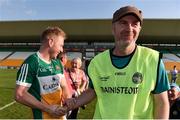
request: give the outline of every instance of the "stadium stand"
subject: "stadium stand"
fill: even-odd
[[[168,61],[179,61],[180,63],[180,58],[177,56],[180,56],[180,54],[175,55],[177,54],[163,54],[163,58],[165,62]]]
[[[36,52],[16,52],[10,56],[9,59],[23,59],[24,60],[25,59],[30,55]]]
[[[15,52],[11,51],[7,52],[2,52],[1,50],[0,55],[0,67],[1,69],[6,68],[10,68],[14,69],[15,68],[19,68],[20,66],[27,57],[32,54],[36,52]],[[169,72],[175,64],[178,67],[176,68],[180,68],[180,58],[177,56],[180,56],[180,54],[163,54],[163,60],[165,64],[166,70],[167,68],[167,72]],[[69,52],[68,55],[69,58],[73,57],[75,54],[75,56],[79,56],[79,54],[77,54]],[[70,67],[70,63],[69,61],[69,65]]]
[[[179,59],[180,54],[163,54],[163,60],[165,64],[165,67],[168,73],[171,69],[172,69],[174,65],[176,65],[178,69],[179,67],[180,69],[180,57]]]
[[[34,53],[35,52],[0,52],[0,66],[1,70],[3,68],[9,68],[13,69],[15,68],[19,68],[20,66],[26,58],[30,55]]]
[[[12,52],[0,52],[0,60],[3,60],[6,56],[10,54]]]

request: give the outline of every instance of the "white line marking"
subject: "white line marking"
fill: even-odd
[[[0,108],[0,111],[14,104],[16,101],[14,101]]]

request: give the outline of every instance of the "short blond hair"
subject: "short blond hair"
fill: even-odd
[[[48,37],[56,36],[60,36],[64,37],[65,40],[66,38],[66,33],[60,28],[56,26],[54,27],[48,27],[42,32],[40,41],[41,43],[46,40],[50,38]]]

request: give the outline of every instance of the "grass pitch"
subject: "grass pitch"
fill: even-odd
[[[32,113],[30,108],[16,102],[14,103],[15,83],[17,70],[5,69],[1,70],[0,68],[0,108],[2,108],[4,106],[10,104],[8,103],[12,103],[11,105],[3,109],[0,109],[0,119],[32,119]],[[78,118],[81,119],[91,119],[93,115],[94,112],[95,100],[89,104],[87,105],[85,110],[81,109],[80,110],[79,115],[78,113]]]
[[[9,106],[3,109],[0,109],[0,119],[30,119],[32,118],[32,114],[31,109],[28,109],[30,108],[16,102],[14,103],[14,98],[15,86],[16,74],[17,70],[5,69],[1,70],[0,68],[0,108],[2,108],[4,106],[10,104],[8,103],[13,103],[12,105]],[[80,109],[78,116],[79,119],[91,119],[93,116],[95,104],[96,101],[94,100],[89,104],[87,105],[85,110]],[[180,86],[180,74],[178,77],[177,84],[179,84]],[[170,75],[169,76],[170,78]]]

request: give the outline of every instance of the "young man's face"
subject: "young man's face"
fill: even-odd
[[[52,38],[51,37],[51,41],[50,45],[51,43],[49,53],[50,53],[50,57],[51,59],[56,58],[59,53],[62,52],[63,52],[64,41],[64,37],[60,36],[56,36]]]
[[[131,43],[135,43],[139,35],[141,28],[140,21],[133,15],[129,15],[122,17],[120,20],[114,23],[113,22],[112,28],[112,32],[114,36],[115,40],[115,43],[119,46],[125,47],[131,44]]]

